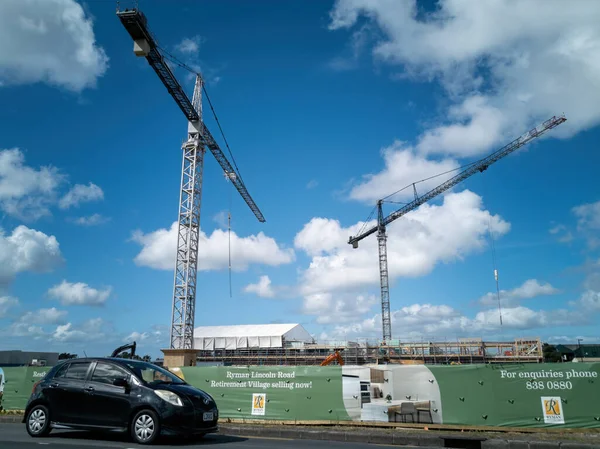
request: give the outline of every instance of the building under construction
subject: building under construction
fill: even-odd
[[[341,354],[345,364],[352,365],[387,364],[448,364],[499,363],[539,363],[543,362],[542,345],[539,338],[521,339],[507,342],[485,341],[481,339],[465,339],[438,341],[409,341],[393,340],[382,346],[378,341],[361,340],[317,342],[300,324],[273,324],[267,325],[216,326],[198,327],[194,333],[194,347],[197,351],[197,362],[229,365],[319,365],[329,356],[337,351]]]

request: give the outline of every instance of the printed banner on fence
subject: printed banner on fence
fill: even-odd
[[[252,419],[299,420],[322,420],[345,421],[350,420],[343,401],[342,376],[341,367],[289,366],[252,366],[248,367],[183,367],[176,373],[193,385],[206,391],[214,397],[220,410],[220,416],[226,417]]]
[[[302,421],[370,421],[526,427],[600,428],[596,401],[600,376],[600,363],[557,363],[557,364],[473,365],[448,366],[426,365],[333,366],[321,367],[310,366],[184,367],[172,370],[189,383],[211,394],[217,402],[221,418],[233,418]],[[43,378],[50,367],[0,368],[0,407],[23,410],[35,382]]]
[[[469,423],[475,425],[527,427],[554,426],[575,428],[580,427],[599,427],[597,405],[591,399],[598,396],[600,363],[557,363],[556,364],[472,365],[458,367],[429,367],[440,387],[444,416],[443,422],[449,424]]]
[[[44,377],[51,367],[0,367],[0,376],[3,380],[0,380],[0,409],[13,410],[22,410],[30,396],[33,386],[36,382]]]

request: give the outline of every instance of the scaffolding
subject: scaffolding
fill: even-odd
[[[198,350],[197,361],[203,363],[212,362],[227,365],[309,366],[318,365],[336,350],[340,351],[345,363],[349,365],[408,364],[425,364],[444,365],[494,363],[539,363],[543,362],[542,344],[540,338],[525,338],[507,342],[495,341],[485,341],[481,339],[435,340],[418,342],[393,340],[384,345],[378,342],[366,340],[335,342],[306,343],[283,340],[282,347],[236,349],[232,350],[222,349],[210,351]]]

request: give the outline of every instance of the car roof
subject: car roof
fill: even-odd
[[[115,362],[121,364],[125,364],[129,362],[140,363],[149,363],[138,360],[134,360],[114,357],[82,357],[84,358],[63,359],[59,361],[59,363],[70,362],[87,362],[100,361]]]

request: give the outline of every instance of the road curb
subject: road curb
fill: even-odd
[[[287,426],[283,427],[245,426],[240,426],[228,424],[220,424],[220,433],[225,435],[255,437],[285,438],[307,440],[319,440],[336,441],[418,447],[445,447],[446,440],[467,439],[471,437],[448,434],[444,435],[431,435],[423,433],[415,433],[402,431],[382,432],[375,429],[368,431],[318,430]],[[532,441],[500,439],[485,439],[485,437],[472,437],[476,439],[481,439],[481,449],[599,449],[600,445],[574,442],[546,441]]]
[[[309,427],[286,425],[271,426],[265,425],[244,425],[221,423],[219,433],[224,435],[237,436],[279,438],[306,440],[332,441],[419,447],[445,447],[446,440],[465,439],[481,439],[481,449],[599,449],[600,445],[574,442],[505,439],[501,438],[492,438],[488,439],[480,433],[476,436],[470,436],[464,433],[430,434],[426,431],[418,431],[391,429],[355,429],[351,431],[340,429],[316,429]],[[20,424],[22,420],[22,415],[0,415],[0,423]]]
[[[20,423],[22,420],[22,415],[0,415],[0,423]]]

